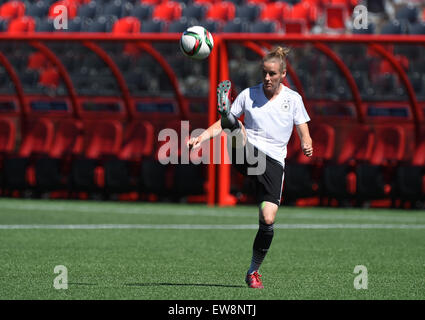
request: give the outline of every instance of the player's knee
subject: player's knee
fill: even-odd
[[[260,210],[260,220],[264,223],[268,225],[270,225],[274,223],[278,207],[276,204],[264,201],[261,203]]]
[[[273,224],[275,220],[275,214],[272,213],[262,212],[260,214],[260,219],[264,224],[269,225]]]
[[[273,218],[275,217],[269,216],[263,216],[262,218],[262,222],[268,225],[269,225],[273,224],[275,219]]]

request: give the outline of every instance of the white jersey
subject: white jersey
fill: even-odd
[[[291,136],[294,125],[298,125],[310,121],[301,97],[298,93],[282,85],[282,89],[276,98],[270,101],[266,97],[263,90],[263,83],[244,90],[237,96],[232,105],[231,111],[236,117],[240,117],[243,113],[245,115],[244,122],[248,141],[260,150],[283,165],[287,152],[287,144]]]

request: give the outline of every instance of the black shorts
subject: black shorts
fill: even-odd
[[[264,153],[260,155],[261,152],[255,146],[247,144],[245,148],[241,148],[243,153],[243,163],[241,163],[242,156],[239,156],[239,161],[237,161],[237,148],[232,148],[232,164],[235,169],[244,176],[249,177],[255,182],[256,195],[258,204],[264,201],[272,202],[280,206],[284,176],[284,168],[281,163],[265,154]],[[265,167],[264,165],[264,170],[259,170],[258,174],[255,173],[254,167],[259,167],[257,162],[255,164],[255,159],[264,159]],[[253,153],[255,158],[250,157],[250,153]]]

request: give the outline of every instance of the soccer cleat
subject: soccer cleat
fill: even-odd
[[[260,289],[264,288],[264,287],[261,280],[261,276],[256,270],[255,272],[251,274],[247,274],[245,280],[249,288],[256,288]]]
[[[231,106],[230,97],[231,87],[231,83],[229,80],[225,80],[221,82],[220,82],[217,89],[218,105],[218,111],[222,116],[226,116],[229,114]]]

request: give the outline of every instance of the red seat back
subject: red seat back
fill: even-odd
[[[84,124],[85,132],[85,156],[88,158],[95,159],[100,158],[107,155],[113,155],[118,156],[122,141],[123,134],[122,131],[122,126],[120,122],[113,120],[99,120],[97,121],[88,121]]]
[[[66,155],[76,155],[81,153],[83,148],[82,123],[79,121],[71,119],[62,119],[57,122],[54,140],[50,151],[49,155],[54,158],[60,158]]]
[[[16,131],[16,127],[13,121],[7,118],[1,118],[0,121],[0,153],[10,153],[14,150],[15,146]]]
[[[48,69],[42,70],[40,74],[39,83],[44,86],[52,88],[56,88],[59,85],[60,81],[60,76],[57,70],[53,67],[49,67]]]
[[[368,161],[371,159],[373,148],[375,144],[375,133],[366,126],[360,126],[351,130],[348,135],[344,140],[343,147],[338,157],[337,162],[340,164],[346,163],[350,161]]]
[[[425,140],[423,139],[416,148],[413,156],[412,163],[414,165],[421,166],[425,166]]]
[[[318,11],[317,7],[309,2],[305,1],[301,1],[293,6],[291,11],[290,12],[290,18],[295,19],[301,19],[305,20],[308,28],[310,29],[318,17]]]
[[[345,29],[346,22],[349,18],[348,12],[346,6],[344,5],[330,5],[325,7],[326,27],[332,29]]]
[[[397,162],[402,160],[404,155],[405,149],[405,133],[404,129],[400,126],[396,125],[389,125],[377,129],[377,139],[372,156],[370,162],[375,165],[385,165],[389,163]]]
[[[182,11],[182,7],[180,3],[175,1],[169,0],[171,1],[164,2],[156,6],[155,6],[154,10],[152,14],[152,18],[156,18],[165,21],[171,21],[179,19],[181,16]]]
[[[8,26],[8,32],[12,33],[27,32],[34,32],[35,30],[35,21],[32,17],[26,16],[22,16],[17,18],[16,18],[11,21],[10,22]]]
[[[307,31],[307,27],[306,23],[304,19],[284,19],[282,23],[282,26],[284,33],[289,34],[294,34],[292,33],[300,34],[304,33]]]
[[[295,129],[288,143],[287,148],[287,159],[292,160],[298,163],[304,164],[313,163],[320,163],[324,161],[329,160],[333,157],[334,153],[335,141],[335,129],[327,124],[322,123],[315,125],[310,125],[309,129],[313,142],[313,157],[306,157],[303,153],[301,147],[301,143],[298,134]]]
[[[154,128],[152,124],[146,121],[133,121],[129,126],[126,132],[122,147],[120,151],[119,157],[122,159],[136,161],[140,161],[142,157],[152,155],[154,143]]]
[[[155,152],[155,158],[161,162],[163,162],[169,159],[179,158],[181,155],[181,141],[187,142],[188,136],[181,136],[183,131],[182,124],[180,120],[171,120],[167,122],[163,127],[159,128],[158,132],[155,137],[158,141]],[[169,132],[163,131],[165,129],[170,130]],[[165,141],[162,140],[165,137]],[[159,139],[161,138],[161,141]]]
[[[136,33],[140,32],[140,30],[141,24],[139,19],[135,17],[125,17],[116,21],[114,25],[113,24],[112,32],[115,33]]]
[[[211,5],[208,10],[206,14],[206,19],[211,19],[217,21],[229,21],[234,19],[235,17],[235,6],[232,2],[228,1],[221,1],[223,2],[218,2]]]
[[[24,15],[25,13],[25,5],[23,2],[19,1],[10,1],[5,3],[0,6],[0,17],[4,19],[14,19]]]
[[[35,52],[31,54],[30,54],[28,58],[28,62],[27,67],[28,69],[32,69],[37,70],[44,69],[50,66],[50,62],[42,52]]]
[[[310,126],[310,134],[312,138],[313,142],[313,157],[306,157],[300,149],[300,153],[299,151],[297,162],[302,163],[306,163],[320,162],[324,161],[329,160],[333,157],[334,153],[335,139],[335,129],[329,125],[324,123],[313,125]]]
[[[284,2],[274,2],[272,3],[267,3],[263,8],[260,15],[260,19],[263,20],[270,20],[275,21],[280,23],[286,18],[290,17],[291,12],[291,8],[290,5]]]
[[[28,157],[34,154],[48,154],[50,150],[53,139],[54,133],[54,126],[51,120],[43,118],[41,118],[34,121],[29,122],[25,131],[22,143],[19,150],[19,157]]]

